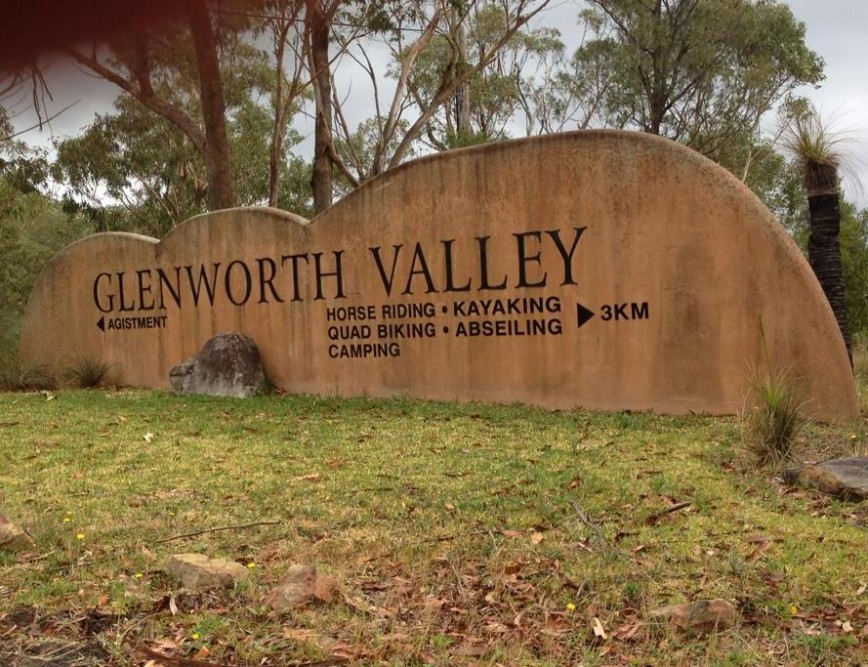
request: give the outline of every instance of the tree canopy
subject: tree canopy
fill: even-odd
[[[415,156],[477,143],[573,129],[621,128],[658,134],[683,143],[725,166],[752,188],[794,230],[802,223],[804,202],[797,176],[761,123],[804,84],[818,84],[823,78],[823,60],[806,45],[804,27],[779,0],[576,0],[571,4],[575,25],[556,25],[550,18],[551,0],[191,0],[168,26],[137,25],[100,42],[65,47],[70,60],[115,84],[121,96],[78,135],[58,142],[52,160],[16,149],[7,116],[0,112],[0,170],[6,187],[41,189],[54,197],[53,210],[98,229],[126,229],[159,236],[192,214],[230,205],[268,204],[310,216],[370,178]],[[845,268],[860,265],[855,252],[844,251]],[[841,239],[861,238],[855,225]]]

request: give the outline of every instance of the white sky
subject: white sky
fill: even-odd
[[[863,41],[868,37],[868,2],[861,0],[788,0],[788,4],[798,20],[804,21],[807,28],[807,44],[824,59],[826,79],[817,90],[809,87],[797,92],[812,99],[824,117],[832,118],[835,128],[855,137],[850,149],[855,155],[853,169],[864,187],[852,184],[847,188],[851,197],[857,197],[864,206],[866,196],[860,192],[868,189],[868,159],[859,160],[858,153],[868,154],[868,78],[865,73],[865,66],[868,62]],[[46,106],[54,113],[70,103],[75,104],[42,130],[34,129],[19,138],[33,145],[50,145],[52,137],[74,136],[92,121],[96,112],[109,110],[117,90],[112,84],[67,66],[49,67],[48,79],[53,98]],[[545,23],[558,26],[566,43],[578,40],[577,10],[575,2],[556,2],[554,9],[549,11]],[[17,110],[22,112],[15,118],[16,127],[20,130],[34,122],[29,103],[29,91],[22,91]],[[361,101],[357,108],[359,119],[372,115],[369,101]],[[357,91],[363,87],[360,80]]]

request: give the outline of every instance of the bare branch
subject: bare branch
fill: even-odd
[[[99,62],[95,55],[87,56],[74,49],[68,49],[64,51],[77,62],[122,89],[148,108],[162,116],[180,128],[191,141],[200,153],[204,155],[206,142],[204,134],[192,118],[181,109],[156,95],[152,89],[146,72],[140,70],[134,73],[141,87],[144,82],[144,89],[138,87],[130,80]],[[146,66],[146,61],[137,64]]]
[[[441,87],[428,106],[410,128],[396,149],[389,163],[389,168],[397,166],[403,159],[413,142],[438,109],[447,102],[457,88],[488,65],[503,47],[524,25],[548,6],[551,0],[544,0],[534,9],[525,14],[517,14],[514,20],[495,43],[490,46],[488,50],[481,54],[478,62],[472,68],[468,68],[456,77],[448,81],[444,81]],[[525,7],[526,3],[522,2],[519,7],[519,12]]]
[[[42,129],[43,125],[46,125],[77,104],[79,100],[76,100],[56,112],[45,118],[41,118],[38,122],[26,128],[17,131],[5,137],[0,137],[0,143],[10,140],[36,129]]]

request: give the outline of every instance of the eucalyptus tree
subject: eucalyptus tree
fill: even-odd
[[[55,180],[64,186],[69,208],[86,212],[100,229],[128,230],[160,237],[180,221],[209,209],[207,166],[203,157],[186,135],[175,125],[161,116],[156,117],[131,97],[120,96],[112,113],[100,114],[81,135],[57,142],[57,153],[52,169]],[[271,204],[305,215],[310,214],[309,168],[290,151],[302,138],[287,127],[280,152],[276,157],[269,154],[273,139],[273,116],[268,108],[248,96],[237,102],[228,122],[230,164],[234,177],[233,187],[240,205]],[[277,193],[271,190],[274,160],[280,168],[281,186]]]
[[[490,51],[492,55],[466,79],[463,85],[434,112],[419,140],[437,150],[442,150],[503,139],[511,135],[510,127],[521,113],[528,111],[528,98],[550,83],[539,73],[550,70],[563,54],[565,48],[557,29],[549,27],[532,27],[525,25],[511,32],[504,41],[509,23],[509,8],[499,3],[488,2],[475,5],[460,22],[432,38],[421,53],[408,79],[408,86],[412,99],[419,108],[428,108],[444,82],[474,62],[479,63],[482,55]]]
[[[229,168],[229,149],[225,121],[226,105],[215,26],[205,0],[193,0],[185,3],[186,21],[165,26],[158,32],[135,27],[130,34],[114,36],[108,43],[108,49],[95,41],[90,48],[70,48],[66,51],[76,62],[116,85],[143,105],[179,128],[202,155],[207,166],[208,196],[212,208],[234,207],[236,200],[234,185]]]
[[[207,204],[212,209],[234,206],[239,202],[233,165],[231,140],[227,126],[248,99],[257,97],[267,99],[273,121],[270,145],[262,155],[271,169],[268,202],[277,203],[281,168],[280,157],[292,115],[296,112],[304,88],[298,56],[290,67],[284,67],[288,44],[297,56],[303,47],[291,38],[297,27],[301,3],[295,0],[190,0],[184,3],[184,20],[161,25],[159,30],[137,27],[108,41],[65,51],[79,64],[116,85],[138,103],[179,130],[202,157],[205,167]]]
[[[564,91],[577,98],[593,100],[595,122],[605,127],[636,129],[680,141],[727,166],[746,181],[757,157],[750,149],[759,132],[761,118],[801,84],[816,84],[822,79],[823,61],[805,43],[805,25],[795,19],[788,6],[776,0],[588,0],[590,10],[581,15],[591,35],[574,54],[572,71],[575,82],[561,81]]]
[[[352,26],[365,25],[368,29],[360,37],[355,30],[352,43],[339,30],[334,33],[346,60],[352,59],[363,73],[362,79],[370,84],[370,96],[374,109],[372,117],[355,126],[348,118],[345,90],[333,90],[333,105],[335,117],[332,159],[335,167],[349,186],[353,187],[407,159],[422,141],[441,148],[472,142],[481,122],[491,122],[487,128],[490,138],[501,134],[503,119],[517,103],[494,103],[494,96],[482,86],[487,74],[491,82],[499,59],[516,41],[531,21],[548,7],[552,0],[506,0],[496,3],[486,0],[469,0],[459,3],[449,0],[430,0],[399,4],[399,11],[387,4],[388,11],[371,11],[370,5],[363,5],[362,22],[348,14],[344,22]],[[377,57],[377,49],[383,46],[391,53],[391,66],[384,67]],[[503,77],[497,80],[498,87],[513,89],[514,85]],[[382,76],[384,68],[393,81],[385,86]],[[480,102],[488,93],[487,108]]]

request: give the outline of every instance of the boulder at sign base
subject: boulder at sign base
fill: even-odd
[[[218,334],[208,340],[198,353],[171,369],[169,374],[172,387],[179,393],[190,394],[201,394],[245,398],[263,392],[267,383],[258,348],[252,338],[242,333],[230,332]]]

